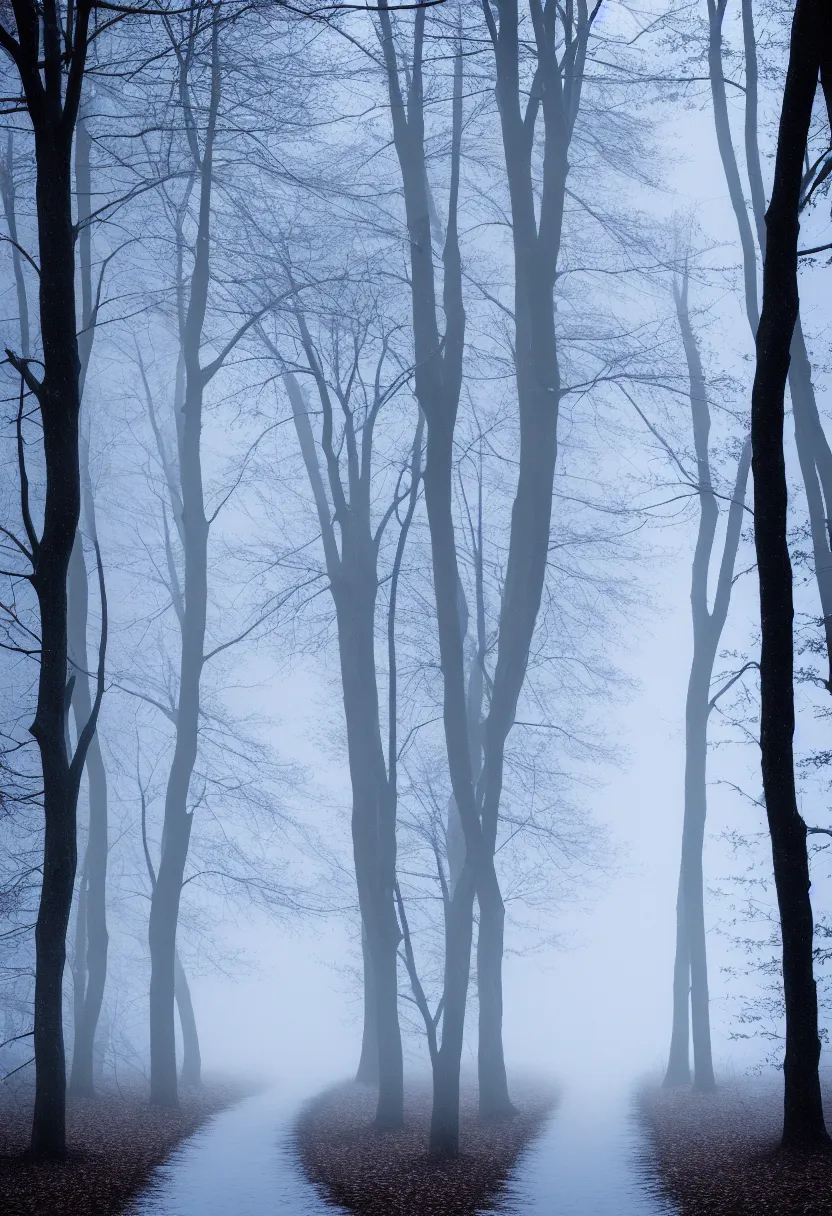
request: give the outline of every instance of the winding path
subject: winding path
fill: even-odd
[[[257,1095],[220,1114],[184,1143],[158,1171],[152,1185],[131,1205],[128,1216],[331,1216],[340,1210],[324,1202],[295,1166],[288,1132],[306,1092],[282,1090]],[[644,1148],[640,1130],[631,1112],[630,1088],[623,1084],[598,1090],[572,1083],[542,1135],[521,1159],[500,1212],[529,1216],[672,1216],[674,1209],[655,1192],[639,1167]]]
[[[280,1089],[259,1094],[213,1117],[206,1125],[185,1141],[166,1163],[158,1168],[153,1182],[131,1205],[126,1216],[333,1216],[340,1210],[324,1202],[295,1166],[289,1135],[292,1122],[307,1092]]]
[[[505,1200],[498,1211],[501,1216],[511,1213],[520,1216],[672,1216],[677,1209],[659,1194],[643,1165],[648,1151],[632,1108],[632,1086],[615,1082],[600,1088],[573,1081],[565,1090],[555,1112],[540,1137],[521,1158],[508,1185]]]

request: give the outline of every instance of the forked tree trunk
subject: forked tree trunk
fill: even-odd
[[[707,955],[704,909],[703,851],[707,809],[707,737],[714,663],[728,614],[743,515],[751,449],[747,441],[740,456],[729,511],[712,608],[709,604],[709,583],[719,512],[711,478],[709,442],[710,430],[710,407],[698,345],[690,321],[688,306],[688,273],[674,290],[677,314],[685,352],[689,381],[689,400],[696,458],[699,505],[699,526],[692,565],[690,601],[693,632],[693,652],[685,705],[685,758],[684,807],[673,995],[673,1026],[665,1086],[684,1084],[689,1080],[689,1028],[693,1031],[695,1089],[708,1092],[715,1087],[710,1030]]]
[[[515,363],[520,429],[520,452],[490,708],[484,730],[484,765],[478,793],[482,811],[482,834],[490,865],[478,872],[480,1009],[479,1079],[481,1115],[502,1118],[514,1113],[507,1089],[502,1037],[502,972],[504,907],[494,867],[506,745],[524,682],[547,570],[561,384],[554,295],[560,249],[571,139],[580,107],[587,45],[598,4],[591,11],[583,0],[560,15],[569,28],[570,51],[559,60],[556,44],[558,21],[533,21],[536,85],[527,99],[520,86],[521,41],[517,0],[496,0],[497,23],[488,0],[483,7],[495,55],[496,88],[511,209],[515,286]],[[535,126],[541,121],[544,165],[540,200],[534,158]]]
[[[400,1128],[404,1119],[403,1055],[398,1014],[398,947],[400,935],[394,904],[396,873],[396,796],[389,782],[382,741],[375,647],[378,578],[377,551],[370,520],[369,474],[372,464],[372,427],[363,427],[361,460],[349,462],[347,497],[331,438],[332,403],[304,319],[298,314],[302,338],[318,390],[325,419],[322,447],[330,489],[340,527],[341,543],[339,548],[305,400],[296,378],[288,373],[285,380],[302,455],[315,500],[337,622],[340,669],[352,797],[351,825],[357,889],[361,915],[365,989],[364,1034],[358,1080],[378,1080],[376,1124],[379,1128]],[[350,445],[359,442],[351,431]],[[358,465],[367,472],[358,475]]]
[[[197,757],[201,677],[203,667],[208,595],[208,552],[209,524],[205,514],[201,454],[203,396],[211,374],[201,366],[200,356],[210,283],[211,223],[214,148],[221,83],[218,22],[215,11],[211,26],[211,85],[203,151],[195,167],[199,188],[197,231],[187,304],[180,319],[180,341],[185,380],[181,417],[177,419],[179,491],[181,498],[181,537],[184,560],[183,602],[180,619],[180,656],[175,746],[167,783],[160,864],[152,894],[148,936],[151,960],[150,1003],[150,1041],[151,1103],[171,1107],[178,1103],[174,1012],[176,941],[179,907],[192,823],[188,802],[190,782]],[[180,94],[186,107],[191,105],[187,73],[191,56],[180,59]]]
[[[401,91],[400,70],[389,13],[384,5],[380,10],[382,43],[395,145],[401,173],[410,250],[412,315],[415,351],[414,391],[427,423],[427,450],[424,481],[429,530],[443,688],[443,720],[451,784],[465,835],[468,862],[445,915],[445,955],[441,1044],[436,1064],[429,1150],[437,1156],[456,1156],[459,1143],[459,1076],[469,977],[473,919],[474,874],[487,864],[474,793],[468,737],[464,657],[458,595],[460,582],[455,543],[452,503],[453,437],[461,389],[465,325],[457,221],[462,114],[462,60],[459,52],[455,57],[450,203],[443,254],[445,335],[440,339],[425,155],[422,63],[426,10],[418,9],[414,22],[414,45],[406,103]]]
[[[806,829],[797,807],[794,772],[793,605],[792,573],[787,536],[787,486],[783,441],[784,403],[792,340],[799,309],[797,258],[802,172],[820,68],[828,112],[832,110],[832,14],[823,0],[797,0],[792,27],[789,62],[781,113],[771,202],[767,213],[762,315],[757,333],[757,361],[752,400],[752,463],[754,478],[755,541],[759,576],[761,623],[761,700],[760,741],[763,782],[780,919],[786,1027],[783,1146],[802,1148],[830,1142],[825,1128],[818,1072],[820,1049],[816,987],[813,972],[813,927]]]

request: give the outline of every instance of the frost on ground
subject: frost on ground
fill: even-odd
[[[676,1203],[682,1216],[817,1216],[832,1214],[832,1151],[784,1152],[778,1148],[782,1121],[782,1083],[746,1080],[722,1084],[715,1094],[701,1094],[688,1090],[644,1089],[638,1104],[654,1152],[644,1168],[655,1174],[665,1193]],[[832,1111],[832,1086],[823,1091],[828,1120]]]
[[[145,1091],[106,1092],[89,1099],[68,1100],[68,1155],[64,1160],[37,1163],[26,1156],[31,1124],[33,1091],[28,1086],[0,1095],[0,1212],[5,1216],[115,1216],[148,1180],[155,1166],[165,1160],[181,1140],[196,1130],[208,1117],[241,1096],[232,1086],[208,1085],[197,1091],[183,1091],[176,1111],[150,1106]]]
[[[510,1121],[479,1122],[476,1086],[462,1086],[460,1157],[452,1161],[438,1161],[427,1154],[432,1093],[429,1084],[409,1087],[405,1112],[405,1127],[399,1131],[377,1133],[373,1126],[377,1091],[352,1082],[329,1090],[315,1098],[303,1111],[295,1128],[296,1150],[306,1174],[329,1199],[362,1216],[469,1216],[496,1201],[517,1158],[538,1132],[554,1102],[552,1091],[517,1087],[511,1093],[519,1114]]]

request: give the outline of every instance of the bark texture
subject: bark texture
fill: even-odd
[[[43,780],[44,834],[42,886],[35,933],[36,957],[34,1020],[36,1088],[31,1147],[36,1155],[62,1155],[66,1146],[66,1081],[62,1012],[62,986],[66,955],[66,939],[76,871],[76,814],[80,777],[100,701],[101,681],[90,721],[85,724],[72,757],[67,749],[67,574],[80,512],[80,483],[78,449],[80,393],[75,290],[75,238],[73,226],[71,152],[86,62],[90,4],[83,0],[68,18],[72,35],[65,53],[61,14],[50,4],[42,9],[27,0],[15,5],[16,38],[0,27],[0,43],[17,70],[34,136],[39,277],[39,314],[43,377],[38,381],[26,353],[6,352],[21,381],[20,418],[26,390],[36,398],[42,425],[45,478],[42,531],[38,537],[29,510],[23,441],[19,440],[22,516],[26,538],[23,550],[32,564],[31,582],[37,597],[42,638],[36,714],[30,729],[40,752]]]
[[[800,1147],[829,1143],[823,1116],[818,1070],[820,1051],[816,987],[813,972],[813,924],[805,825],[797,808],[794,774],[793,605],[792,573],[787,537],[787,487],[783,443],[784,403],[793,335],[799,307],[797,259],[802,172],[819,69],[829,110],[832,99],[832,19],[827,5],[813,0],[797,0],[792,27],[789,62],[781,113],[771,201],[766,216],[766,252],[763,283],[763,307],[757,335],[757,361],[752,400],[752,466],[754,477],[755,540],[759,577],[761,620],[761,763],[781,927],[786,1029],[783,1146]]]

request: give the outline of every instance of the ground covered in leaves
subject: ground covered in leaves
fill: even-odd
[[[477,1116],[477,1094],[475,1085],[464,1085],[462,1095],[460,1156],[454,1161],[438,1161],[428,1155],[431,1096],[430,1083],[408,1084],[404,1127],[401,1131],[377,1132],[373,1126],[377,1091],[367,1086],[351,1083],[325,1091],[305,1107],[295,1127],[296,1152],[307,1177],[318,1186],[326,1198],[361,1216],[470,1216],[497,1201],[512,1168],[521,1153],[539,1131],[555,1101],[554,1092],[539,1087],[517,1086],[511,1093],[519,1114],[513,1120],[481,1123]]]
[[[108,1216],[121,1212],[140,1188],[147,1182],[155,1166],[163,1162],[179,1142],[213,1114],[242,1096],[242,1091],[229,1084],[209,1084],[196,1091],[183,1091],[178,1111],[150,1107],[145,1091],[106,1092],[90,1099],[70,1099],[68,1105],[68,1155],[63,1161],[37,1162],[26,1157],[31,1123],[33,1093],[30,1086],[0,1091],[0,1213],[4,1216]]]
[[[655,1154],[654,1168],[663,1191],[677,1206],[681,1216],[824,1216],[832,1213],[832,1152],[784,1152],[778,1148],[782,1122],[782,1082],[742,1080],[721,1085],[715,1094],[699,1094],[686,1090],[643,1089],[638,1106]],[[832,1127],[832,1084],[824,1085],[824,1101],[828,1125]]]

